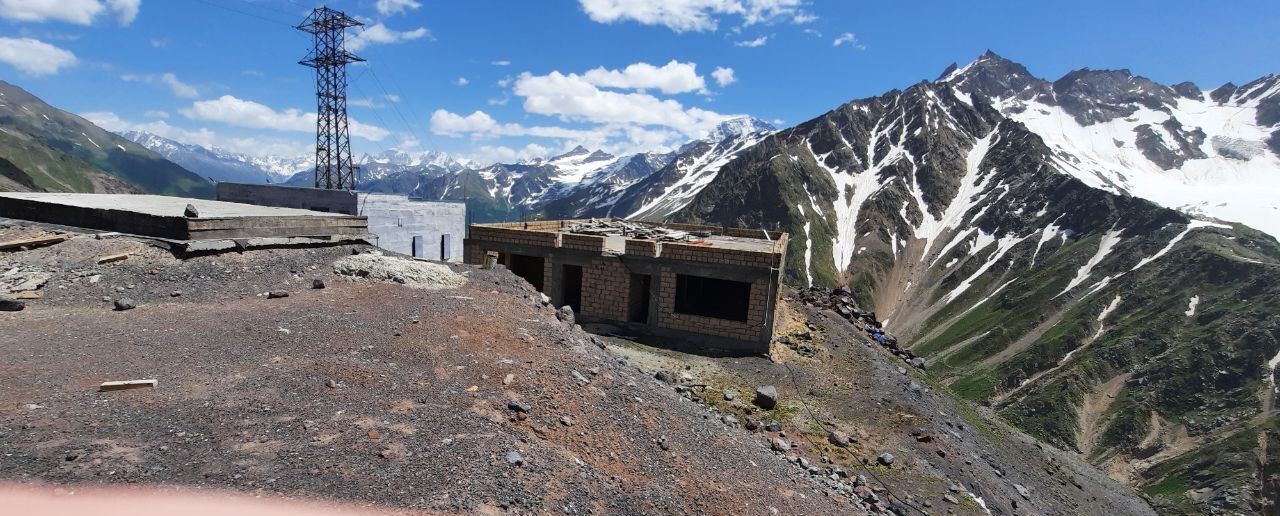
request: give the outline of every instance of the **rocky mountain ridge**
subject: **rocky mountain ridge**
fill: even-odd
[[[23,89],[0,80],[0,191],[145,193],[212,197],[212,184],[202,177],[129,140],[98,127],[84,118],[53,107]]]
[[[1276,495],[1262,482],[1276,448],[1258,444],[1277,438],[1274,405],[1274,368],[1280,356],[1280,249],[1273,237],[1248,226],[1204,218],[1203,212],[1230,215],[1210,200],[1187,207],[1152,194],[1147,184],[1181,177],[1177,192],[1199,192],[1201,202],[1224,176],[1266,193],[1269,184],[1251,171],[1280,171],[1274,149],[1243,155],[1239,149],[1257,149],[1275,123],[1267,114],[1277,92],[1274,76],[1199,98],[1190,86],[1166,87],[1123,71],[1078,71],[1052,83],[1035,78],[1022,66],[989,53],[965,67],[951,67],[937,80],[846,104],[819,117],[767,137],[736,155],[690,202],[667,219],[790,231],[786,278],[793,285],[847,285],[915,353],[930,361],[930,373],[960,395],[988,405],[1031,434],[1077,453],[1154,497],[1160,510],[1180,513],[1257,512]],[[1230,124],[1209,125],[1212,114],[1190,121],[1200,108],[1244,113]],[[1241,196],[1242,214],[1258,217],[1266,210]],[[1097,149],[1099,134],[1111,139],[1105,152]],[[1234,138],[1224,152],[1210,146]]]

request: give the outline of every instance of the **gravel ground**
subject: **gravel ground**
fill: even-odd
[[[26,310],[0,315],[0,480],[21,483],[149,485],[171,488],[227,489],[270,496],[327,500],[427,513],[858,514],[860,509],[771,452],[760,438],[719,420],[704,406],[687,400],[611,352],[599,350],[588,335],[559,322],[537,294],[507,272],[452,266],[469,280],[462,287],[433,291],[368,280],[354,281],[332,274],[333,261],[366,248],[274,249],[180,260],[134,240],[80,235],[69,241],[39,249],[0,253],[0,267],[19,263],[52,273],[42,299],[28,300]],[[101,381],[157,379],[156,388],[97,393]],[[0,241],[42,234],[41,228],[0,224]],[[124,261],[99,265],[96,257],[119,252],[135,253]],[[133,298],[138,308],[116,312],[112,300]],[[327,288],[311,289],[313,279],[324,279]],[[288,291],[289,297],[267,298],[275,291]]]
[[[824,456],[853,473],[864,474],[880,498],[892,497],[909,503],[905,513],[951,513],[964,514],[1151,515],[1155,512],[1135,491],[1117,483],[1073,455],[1040,443],[951,395],[921,372],[874,343],[862,329],[831,312],[789,301],[780,306],[778,332],[799,345],[790,347],[775,343],[770,357],[710,358],[661,349],[612,338],[605,339],[636,364],[652,371],[673,371],[690,375],[689,383],[707,385],[695,397],[741,419],[778,420],[779,431],[759,430],[761,441],[784,435],[798,446],[790,453],[818,464]],[[766,412],[751,405],[755,386],[774,385],[779,393],[780,407]],[[834,447],[827,438],[831,430],[845,432],[855,441],[847,448]],[[885,452],[896,456],[891,466],[879,464],[877,458]],[[732,401],[725,400],[726,389],[737,394]]]

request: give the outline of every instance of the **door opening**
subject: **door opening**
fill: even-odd
[[[529,282],[537,291],[543,291],[544,285],[544,258],[537,256],[531,256],[515,254],[510,254],[508,258],[510,262],[509,267],[513,273]]]
[[[628,322],[649,324],[649,311],[651,292],[651,276],[642,274],[631,274],[630,279],[628,314]]]
[[[582,267],[575,265],[562,265],[563,276],[562,283],[562,304],[570,306],[576,314],[581,313],[582,285]]]

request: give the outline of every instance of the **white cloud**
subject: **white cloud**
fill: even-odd
[[[108,8],[117,14],[118,21],[121,26],[126,26],[132,23],[137,17],[140,7],[141,0],[107,0]]]
[[[192,130],[174,126],[162,120],[154,120],[140,123],[125,120],[112,112],[87,112],[79,115],[104,129],[118,133],[132,130],[146,132],[184,143],[199,145],[208,148],[220,148],[234,152],[256,156],[296,156],[309,152],[311,143],[307,142],[257,136],[247,137],[237,137],[224,135],[202,128]]]
[[[192,86],[182,82],[172,73],[165,73],[160,76],[160,81],[167,86],[168,86],[174,95],[181,98],[194,98],[199,95],[198,91]]]
[[[420,8],[421,4],[414,0],[378,0],[375,5],[377,12],[385,16],[388,16]]]
[[[521,74],[515,83],[513,90],[516,95],[524,98],[523,108],[530,113],[558,117],[564,120],[605,124],[656,125],[675,129],[691,137],[697,137],[728,117],[698,108],[686,108],[675,100],[658,98],[646,93],[624,93],[601,90],[581,76],[554,71],[547,75],[537,77],[528,73]]]
[[[359,51],[376,44],[391,44],[405,42],[429,37],[430,33],[426,28],[420,28],[408,31],[398,31],[388,28],[380,22],[367,27],[353,36],[346,39],[346,49],[353,52]]]
[[[314,132],[317,118],[316,113],[306,113],[297,109],[289,109],[278,111],[259,103],[242,99],[229,95],[224,95],[218,99],[196,101],[190,107],[179,110],[183,115],[193,120],[214,121],[234,126],[258,129],[267,129],[302,132]],[[389,135],[390,131],[380,127],[349,119],[351,135],[378,142]]]
[[[69,51],[32,38],[16,38],[0,37],[0,61],[8,64],[28,75],[37,76],[55,74],[62,69],[74,65],[77,61],[75,55]]]
[[[550,126],[527,126],[511,123],[499,123],[484,111],[475,111],[469,115],[464,116],[441,109],[437,109],[430,118],[430,126],[433,133],[450,136],[460,136],[467,135],[483,137],[506,136],[530,136],[550,138],[581,139],[590,138],[591,132]]]
[[[734,45],[740,47],[755,48],[763,46],[767,43],[769,36],[763,35],[753,40],[738,41],[734,42]]]
[[[172,73],[164,73],[159,75],[149,74],[125,74],[121,76],[122,80],[130,82],[140,82],[150,84],[160,84],[166,86],[176,97],[183,98],[195,98],[199,96],[198,90],[194,87],[181,81]]]
[[[157,48],[163,48],[167,46],[169,40],[162,38],[152,38],[149,42],[152,47]]]
[[[846,44],[855,49],[860,50],[864,50],[865,46],[859,42],[857,38],[853,33],[845,32],[833,40],[832,47],[838,47]]]
[[[378,103],[372,98],[353,98],[348,100],[348,104],[351,106],[363,107],[373,109],[380,109],[386,106],[385,105]]]
[[[137,16],[140,6],[140,0],[0,0],[0,17],[21,22],[40,22],[59,21],[81,25],[90,25],[100,14],[114,14],[120,26],[129,25]]]
[[[469,84],[469,80],[464,77],[460,77],[454,82],[458,86],[465,86]]]
[[[394,103],[395,102],[399,102],[400,100],[400,96],[395,94],[386,94],[385,96],[384,94],[384,99]]]
[[[629,20],[648,25],[662,25],[676,32],[716,30],[720,16],[732,15],[741,18],[743,25],[774,22],[785,19],[797,24],[810,23],[818,18],[803,9],[810,3],[806,0],[578,0],[581,6],[591,20],[601,23],[612,23]]]
[[[496,61],[491,61],[490,65],[499,66],[509,66],[512,62],[508,60],[494,60]]]
[[[721,67],[716,67],[711,74],[713,78],[719,86],[723,87],[731,84],[737,81],[733,68]]]
[[[168,119],[170,116],[168,112],[161,110],[149,110],[144,113],[144,116],[151,118]]]
[[[673,60],[660,67],[642,62],[629,65],[623,70],[610,70],[600,67],[587,71],[582,77],[591,84],[602,87],[640,90],[657,89],[666,94],[705,91],[705,79],[696,73],[696,63],[683,63]]]

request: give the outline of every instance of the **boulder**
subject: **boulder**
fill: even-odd
[[[767,410],[771,410],[777,406],[778,398],[777,388],[771,385],[757,387],[753,404]]]
[[[25,307],[25,303],[20,300],[5,296],[0,296],[0,311],[22,311]]]
[[[850,445],[851,439],[847,433],[837,430],[829,431],[828,437],[828,441],[832,444],[839,447],[846,447]]]
[[[269,291],[266,298],[271,299],[284,298],[289,297],[289,293],[286,291]]]
[[[190,218],[198,218],[200,215],[198,210],[195,206],[191,204],[186,204],[184,211],[184,216]]]
[[[325,282],[321,279],[313,279],[312,286],[313,289],[322,289],[326,288]]]
[[[123,311],[130,310],[136,308],[136,302],[130,298],[119,298],[114,301],[114,309],[117,311]]]
[[[877,458],[877,462],[882,465],[887,466],[891,466],[895,462],[896,458],[892,453],[886,452],[880,454]]]
[[[571,325],[575,323],[575,317],[573,309],[570,306],[566,305],[557,309],[556,314],[557,319]]]
[[[791,444],[783,438],[774,438],[770,440],[771,448],[775,451],[783,452],[791,450]]]

